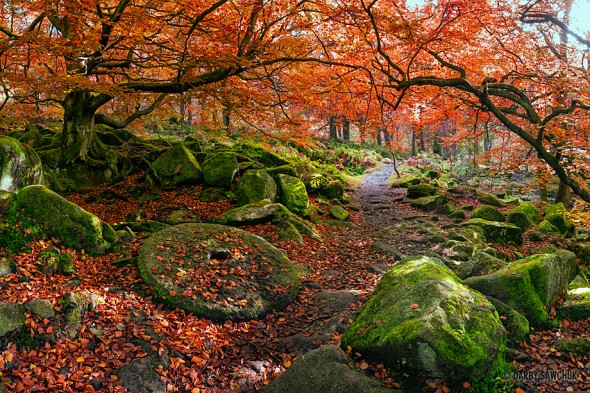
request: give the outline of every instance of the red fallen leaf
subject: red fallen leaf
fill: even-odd
[[[419,308],[419,305],[415,303],[413,305],[412,303],[409,307],[413,309],[415,309]]]
[[[169,295],[173,297],[176,296],[176,292],[174,290],[170,290]]]
[[[467,389],[471,386],[469,382],[465,381],[463,385],[464,389]]]
[[[358,366],[361,370],[366,370],[369,366],[366,361],[363,361],[359,363]]]

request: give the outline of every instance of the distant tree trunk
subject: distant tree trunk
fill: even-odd
[[[442,156],[442,150],[439,136],[435,134],[434,137],[432,153]]]
[[[419,151],[421,152],[425,152],[426,150],[425,143],[425,139],[424,132],[422,129],[419,134]]]
[[[492,146],[492,135],[491,135],[488,122],[487,121],[484,125],[483,143],[484,151],[488,151],[491,150]]]
[[[225,129],[228,136],[230,135],[231,129],[230,131],[231,121],[231,112],[229,108],[225,107],[223,107],[222,112],[222,122],[223,126]]]
[[[571,188],[567,185],[561,181],[560,181],[555,199],[555,203],[557,203],[562,202],[566,208],[567,209],[569,209],[571,200],[570,198]]]
[[[416,156],[417,154],[416,148],[417,142],[417,136],[415,132],[412,132],[411,150],[411,156]]]
[[[343,126],[342,130],[343,134],[342,136],[344,141],[350,141],[350,123],[345,116],[344,118],[343,116]]]
[[[337,116],[333,115],[329,117],[329,135],[330,139],[334,140],[338,138],[338,135],[336,125],[336,117]]]
[[[377,145],[380,146],[382,145],[382,141],[381,136],[382,129],[381,127],[377,129],[377,135],[376,142],[377,140]]]
[[[541,201],[548,202],[548,193],[546,185],[540,185],[539,189],[540,199]]]

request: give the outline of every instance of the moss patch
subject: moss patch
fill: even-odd
[[[424,377],[442,377],[463,380],[486,373],[502,356],[505,346],[505,331],[494,308],[483,295],[465,287],[455,275],[439,261],[426,257],[416,257],[403,260],[383,276],[374,293],[361,312],[342,338],[342,347],[351,346],[353,350],[395,369],[405,369]]]

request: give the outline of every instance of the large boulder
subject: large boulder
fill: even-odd
[[[522,235],[523,233],[521,229],[515,225],[509,223],[505,223],[485,220],[480,218],[474,218],[467,221],[466,225],[471,226],[478,227],[482,229],[487,239],[489,240],[493,239],[505,244],[521,245],[524,240]]]
[[[395,393],[400,391],[385,388],[379,380],[367,376],[353,368],[351,359],[347,357],[343,350],[334,345],[326,345],[304,355],[293,363],[291,367],[260,391],[264,393],[295,393],[310,392],[333,393]]]
[[[287,175],[280,174],[276,176],[280,195],[280,199],[283,205],[288,208],[292,212],[298,214],[303,214],[306,212],[309,203],[308,196],[305,185],[301,179]]]
[[[24,210],[25,214],[45,227],[50,235],[60,240],[64,245],[78,250],[83,249],[90,255],[101,255],[107,252],[117,241],[117,235],[111,226],[96,216],[41,185],[31,185],[20,190],[15,199],[16,206]]]
[[[223,152],[214,155],[203,162],[202,169],[203,176],[205,183],[210,185],[229,188],[232,184],[233,180],[239,169],[239,164],[236,155],[233,153],[227,152]]]
[[[457,268],[456,273],[460,278],[464,279],[469,277],[485,275],[494,272],[507,265],[507,262],[497,258],[485,252],[478,252],[468,261],[463,263]]]
[[[345,188],[343,183],[339,180],[331,181],[320,189],[319,188],[318,194],[323,197],[331,200],[333,199],[342,200],[344,194]]]
[[[164,189],[172,189],[182,185],[199,183],[202,179],[201,169],[197,161],[191,151],[182,143],[178,143],[160,155],[153,164],[152,167],[158,181]]]
[[[313,226],[308,224],[296,215],[290,212],[286,207],[279,203],[271,203],[269,199],[261,201],[252,203],[227,211],[221,216],[215,218],[214,222],[219,224],[235,226],[240,226],[253,225],[268,222],[272,222],[283,229],[278,233],[284,240],[294,240],[303,241],[297,235],[293,238],[294,231],[318,241],[322,241],[321,235],[317,234]]]
[[[19,303],[0,303],[0,337],[1,337],[22,327],[25,323],[25,309],[23,305]]]
[[[573,320],[584,320],[590,317],[590,285],[585,277],[577,276],[569,285],[565,301],[558,306],[557,315],[559,318]]]
[[[374,293],[342,338],[342,347],[349,346],[369,359],[380,362],[391,368],[404,370],[416,377],[430,377],[464,381],[485,374],[501,362],[506,344],[506,333],[494,308],[482,294],[467,287],[440,261],[429,257],[414,257],[401,261],[383,276]]]
[[[138,261],[139,272],[145,283],[153,288],[156,293],[168,306],[192,312],[202,317],[217,321],[231,320],[239,321],[262,318],[271,311],[283,309],[295,299],[298,291],[298,275],[295,267],[289,260],[284,252],[279,250],[262,238],[242,230],[215,224],[181,224],[163,230],[151,236],[142,246]]]
[[[438,193],[438,189],[434,186],[429,184],[418,184],[414,185],[407,186],[407,195],[406,195],[408,199],[415,199],[434,195]]]
[[[0,136],[0,190],[7,191],[15,191],[29,185],[42,183],[43,174],[41,162],[34,150],[28,147],[24,147],[18,140],[7,136]]]
[[[578,269],[575,257],[572,253],[565,251],[559,251],[558,254],[540,254],[527,257],[514,262],[498,271],[486,275],[471,277],[463,281],[465,284],[485,294],[500,300],[524,315],[534,327],[550,327],[548,311],[555,302],[561,292],[567,289],[569,282],[576,276]]]
[[[487,205],[480,205],[474,209],[471,215],[471,218],[478,218],[483,219],[489,221],[500,222],[504,222],[507,220],[502,213],[495,207]]]
[[[410,199],[410,205],[411,207],[426,211],[433,211],[442,206],[448,202],[448,198],[442,195],[434,195],[430,196],[426,196],[415,199]]]
[[[238,188],[237,199],[238,205],[241,206],[254,202],[256,202],[267,199],[274,203],[277,197],[277,185],[273,178],[265,170],[247,170],[241,180]]]

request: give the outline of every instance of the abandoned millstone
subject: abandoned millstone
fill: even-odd
[[[160,298],[171,307],[180,308],[206,318],[217,321],[231,320],[238,321],[261,318],[273,310],[283,309],[295,299],[298,291],[298,277],[297,270],[284,253],[260,237],[239,229],[215,224],[182,224],[167,228],[155,234],[143,243],[138,260],[140,274],[145,283],[152,287]]]

